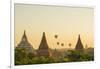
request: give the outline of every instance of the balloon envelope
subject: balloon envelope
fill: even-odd
[[[58,35],[55,35],[55,38],[58,38]]]

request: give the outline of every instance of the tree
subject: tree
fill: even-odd
[[[94,56],[90,56],[89,54],[85,54],[84,52],[78,51],[74,50],[76,51],[70,51],[70,55],[69,53],[68,58],[70,62],[77,61],[89,61],[94,60]]]
[[[28,59],[27,55],[28,55],[25,49],[23,48],[16,48],[15,51],[15,65],[27,64],[28,63]]]

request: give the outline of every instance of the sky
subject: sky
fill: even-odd
[[[75,48],[78,38],[79,33],[80,34],[81,40],[85,48],[86,44],[87,44],[88,47],[94,47],[94,36],[93,25],[93,21],[94,13],[93,8],[79,7],[75,7],[59,6],[47,6],[43,5],[21,4],[15,4],[14,7],[15,7],[14,11],[14,15],[15,31],[15,46],[17,46],[19,42],[20,43],[22,36],[24,32],[24,30],[26,30],[26,34],[29,42],[33,47],[33,48],[38,49],[38,48],[40,44],[43,32],[45,32],[48,45],[50,48],[55,49],[69,48],[69,43],[70,43],[73,45],[70,47]],[[53,36],[58,35],[58,37],[57,39]],[[61,46],[61,44],[62,43],[64,43],[64,46]],[[58,43],[59,41],[60,45],[57,45],[57,41]]]

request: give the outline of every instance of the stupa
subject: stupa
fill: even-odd
[[[32,53],[33,51],[33,47],[28,41],[25,30],[24,29],[24,33],[20,42],[17,46],[16,48],[21,48],[26,50],[27,52]]]
[[[81,39],[79,34],[77,43],[75,49],[76,50],[84,50],[84,49]]]
[[[46,36],[45,37],[45,32],[43,32],[43,34],[39,47],[37,52],[38,56],[50,57],[51,55],[50,49],[47,43]]]

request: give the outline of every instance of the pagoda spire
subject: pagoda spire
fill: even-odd
[[[26,31],[24,29],[24,35],[26,35]]]
[[[48,57],[51,56],[50,50],[48,45],[47,42],[45,32],[43,32],[43,34],[39,47],[38,52],[38,56],[44,56]]]
[[[22,41],[27,41],[26,31],[24,29],[24,33],[22,37]]]
[[[75,49],[78,50],[83,50],[84,49],[81,39],[80,34],[78,35],[78,39]]]
[[[49,46],[48,46],[45,34],[45,32],[43,32],[43,34],[42,39],[40,44],[39,49],[49,49]]]
[[[17,47],[18,48],[23,48],[27,50],[28,52],[32,52],[33,51],[33,47],[29,42],[26,35],[26,32],[25,29],[21,40]]]

